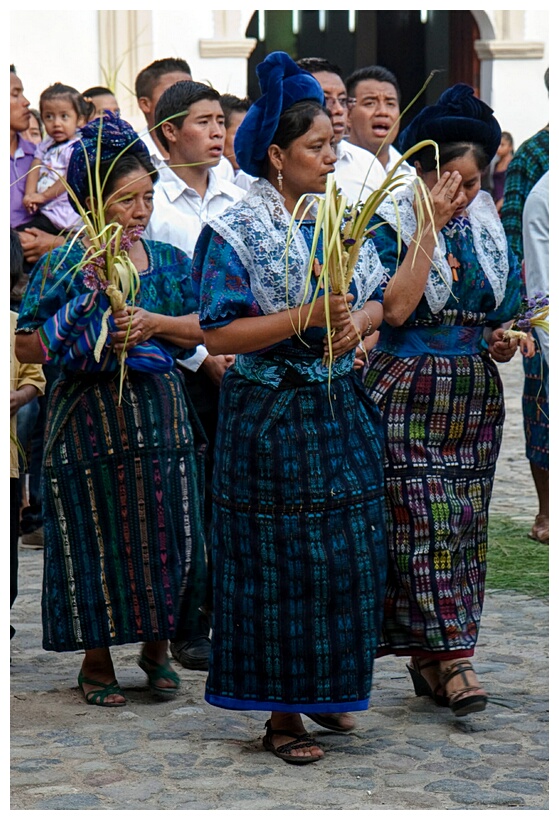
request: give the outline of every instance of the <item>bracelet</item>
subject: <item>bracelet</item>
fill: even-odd
[[[373,324],[371,319],[369,315],[365,310],[364,312],[366,313],[368,320],[368,325],[364,333],[362,334],[363,338],[370,336],[373,332]]]

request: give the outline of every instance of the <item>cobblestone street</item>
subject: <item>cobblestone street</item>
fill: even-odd
[[[174,702],[152,703],[143,674],[136,664],[137,646],[119,647],[113,652],[119,680],[128,698],[127,707],[110,710],[86,706],[75,683],[81,662],[81,653],[47,653],[41,649],[40,605],[42,550],[20,550],[20,593],[10,616],[17,633],[11,643],[11,810],[361,810],[365,809],[428,810],[499,809],[547,810],[548,804],[548,602],[512,592],[488,590],[476,656],[476,669],[491,698],[485,712],[459,718],[425,698],[416,698],[402,658],[387,657],[377,661],[370,709],[357,715],[357,729],[348,735],[334,735],[308,723],[326,752],[325,760],[306,767],[288,766],[262,749],[261,739],[267,714],[232,712],[211,707],[203,699],[205,673],[180,669],[182,687]],[[536,513],[536,496],[525,456],[520,401],[523,377],[520,356],[501,368],[507,404],[507,421],[491,512],[530,524]]]

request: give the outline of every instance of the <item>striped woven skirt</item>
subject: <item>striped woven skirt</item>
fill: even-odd
[[[179,617],[182,626],[193,622],[204,599],[206,566],[195,450],[181,380],[175,372],[156,375],[128,371],[120,407],[118,403],[119,376],[62,377],[53,387],[49,402],[43,466],[43,492],[45,540],[43,598],[43,648],[64,651],[174,638]]]
[[[546,386],[548,382],[548,364],[539,351],[531,358],[522,358],[525,377],[522,399],[522,405],[527,459],[541,469],[549,471],[549,404]]]
[[[385,434],[385,473],[389,559],[383,629],[378,654],[408,654],[445,659],[474,654],[483,604],[486,567],[488,513],[496,461],[502,436],[504,409],[501,380],[494,362],[481,355],[440,356],[429,354],[403,358],[373,349],[365,379],[366,390],[382,410]]]
[[[372,671],[381,619],[386,563],[382,469],[382,434],[378,411],[353,375],[332,382],[332,412],[326,383],[274,390],[228,371],[222,383],[214,465],[212,537],[214,596],[213,638],[205,699],[212,704],[230,709],[333,712],[366,709],[372,682]]]

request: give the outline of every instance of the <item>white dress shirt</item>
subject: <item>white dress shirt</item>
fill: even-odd
[[[189,186],[170,168],[164,162],[158,169],[160,176],[154,188],[154,210],[144,234],[146,239],[169,243],[182,250],[192,259],[196,242],[203,226],[208,219],[221,213],[235,202],[243,198],[246,192],[232,183],[219,177],[213,167],[209,169],[208,187],[203,198],[195,189]],[[199,344],[194,355],[182,361],[189,370],[196,371],[208,355],[206,348]]]
[[[533,187],[527,196],[523,210],[522,225],[526,290],[529,298],[534,297],[536,293],[548,294],[549,290],[549,172],[546,172]],[[549,334],[542,328],[537,327],[536,332],[543,356],[549,365]]]
[[[378,159],[370,152],[343,139],[336,148],[337,157],[334,174],[337,184],[352,205],[359,200],[364,202],[371,193],[379,188],[386,176],[386,172]]]
[[[407,185],[414,181],[417,175],[415,167],[411,166],[406,160],[399,167],[396,176],[403,174],[407,175],[402,181],[403,185]],[[386,175],[393,169],[402,156],[391,144],[389,147],[389,157],[385,172]]]

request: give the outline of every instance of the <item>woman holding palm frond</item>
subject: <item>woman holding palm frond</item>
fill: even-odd
[[[495,361],[506,362],[515,354],[518,341],[505,339],[502,325],[514,317],[520,305],[520,267],[509,253],[501,223],[490,195],[480,190],[481,175],[499,145],[502,132],[490,108],[474,96],[471,88],[461,84],[446,90],[437,103],[422,110],[401,135],[403,151],[423,140],[436,140],[440,153],[440,174],[432,147],[425,147],[413,157],[421,182],[396,193],[397,209],[387,202],[377,211],[375,245],[391,276],[384,293],[384,318],[379,341],[370,354],[365,379],[366,390],[382,409],[386,438],[385,467],[389,561],[383,630],[378,654],[411,655],[410,671],[417,695],[428,695],[460,716],[486,708],[487,697],[470,662],[477,642],[484,594],[488,511],[504,418],[503,390]],[[404,245],[400,253],[398,233]]]
[[[209,352],[238,354],[222,382],[213,483],[212,555],[214,566],[214,610],[212,646],[205,699],[220,708],[271,711],[263,746],[288,763],[304,764],[318,760],[325,754],[304,730],[301,712],[326,729],[349,732],[354,724],[348,712],[367,709],[384,582],[385,558],[382,486],[382,451],[377,410],[365,395],[353,368],[356,343],[379,325],[383,309],[374,296],[383,273],[372,242],[364,244],[347,296],[319,293],[311,309],[312,285],[306,293],[308,268],[314,264],[318,275],[324,254],[315,227],[316,203],[312,194],[324,192],[335,161],[333,129],[319,83],[282,52],[274,52],[257,68],[263,94],[253,105],[237,131],[234,148],[241,169],[257,178],[244,199],[205,226],[198,241],[193,262],[193,280],[200,293],[200,320]],[[329,322],[334,336],[326,339]],[[331,367],[323,360],[331,352]]]
[[[168,640],[176,636],[180,592],[184,589],[183,606],[195,610],[204,600],[205,560],[193,435],[182,384],[174,368],[174,359],[202,341],[190,280],[190,262],[182,252],[169,245],[140,239],[151,214],[155,173],[146,148],[129,124],[109,113],[85,126],[67,168],[70,199],[88,226],[79,236],[40,260],[32,274],[18,320],[17,352],[23,362],[58,362],[62,371],[50,394],[43,463],[45,554],[43,597],[44,648],[57,651],[85,650],[78,683],[88,704],[120,707],[127,701],[116,680],[110,650],[112,645],[143,642],[138,664],[147,674],[152,693],[163,699],[175,696],[180,682],[167,657]],[[113,267],[127,288],[122,292],[115,283]]]

